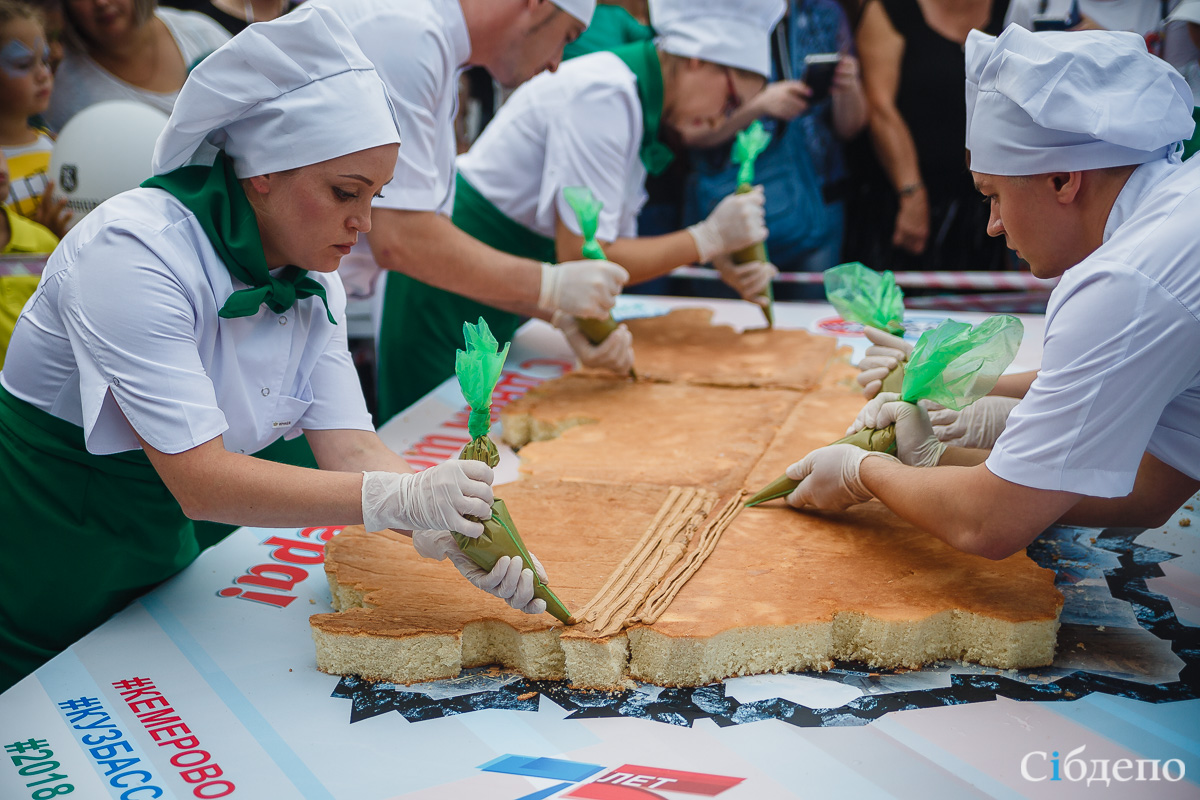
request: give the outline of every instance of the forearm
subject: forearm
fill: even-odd
[[[832,107],[833,126],[836,134],[841,140],[849,140],[858,135],[866,124],[868,119],[868,108],[865,97],[862,91],[858,89],[841,92],[833,96]]]
[[[457,293],[498,308],[525,315],[537,306],[541,284],[541,266],[539,262],[505,253],[487,245],[459,229],[447,218],[437,213],[381,209],[373,212],[374,228],[367,238],[376,262],[383,269],[400,272],[439,288]]]
[[[864,485],[897,515],[959,550],[993,559],[1002,559],[1020,550],[1079,500],[1078,495],[1034,489],[1009,483],[993,475],[984,465],[917,468],[878,458],[867,458],[861,463],[860,476]]]
[[[608,258],[624,267],[630,274],[629,284],[634,285],[666,274],[677,267],[697,263],[699,256],[694,237],[684,229],[666,235],[619,239],[604,246]]]
[[[219,438],[179,454],[164,454],[143,443],[143,449],[188,518],[240,525],[270,527],[361,524],[363,520],[361,495],[363,476],[357,472],[331,472],[281,464],[226,451]]]
[[[680,266],[697,263],[699,255],[694,237],[683,229],[666,235],[618,239],[610,243],[600,243],[608,259],[624,267],[630,276],[629,284],[635,284],[663,275]],[[583,238],[574,233],[559,220],[556,237],[556,252],[559,262],[582,259]]]
[[[1033,381],[1037,376],[1037,370],[1000,376],[994,387],[989,393],[990,395],[1006,397],[1021,398],[1025,396]]]
[[[908,127],[894,106],[876,106],[871,109],[869,117],[872,142],[882,165],[892,184],[898,191],[906,187],[921,183],[921,176],[915,146]]]
[[[1167,465],[1150,454],[1145,454],[1140,463],[1133,490],[1126,497],[1112,498],[1084,497],[1059,520],[1064,524],[1091,527],[1160,527],[1200,488],[1200,482]]]
[[[400,473],[410,473],[415,471],[404,459],[386,446],[375,432],[354,430],[306,430],[305,435],[321,470],[346,472],[381,471]]]

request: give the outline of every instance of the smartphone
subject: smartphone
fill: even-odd
[[[803,81],[812,91],[809,103],[815,103],[820,102],[829,96],[836,68],[841,58],[840,53],[818,53],[805,56],[805,69]]]

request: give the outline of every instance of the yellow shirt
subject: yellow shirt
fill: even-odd
[[[3,150],[9,164],[10,180],[10,193],[5,205],[20,214],[27,216],[31,216],[38,206],[49,179],[48,170],[55,141],[46,133],[39,130],[37,140],[31,144],[3,146]]]
[[[8,242],[0,252],[4,254],[17,253],[51,253],[57,245],[59,240],[49,229],[16,213],[10,208],[5,206],[3,211],[7,219],[10,236]]]

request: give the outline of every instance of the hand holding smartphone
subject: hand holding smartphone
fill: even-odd
[[[808,86],[812,93],[809,99],[810,104],[818,103],[828,97],[830,93],[836,69],[841,59],[841,54],[836,53],[828,53],[810,54],[805,57],[805,67],[803,82]]]

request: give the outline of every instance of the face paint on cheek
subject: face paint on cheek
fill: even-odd
[[[34,51],[19,40],[13,39],[4,44],[0,49],[0,72],[10,79],[22,78],[30,74],[36,64]]]

